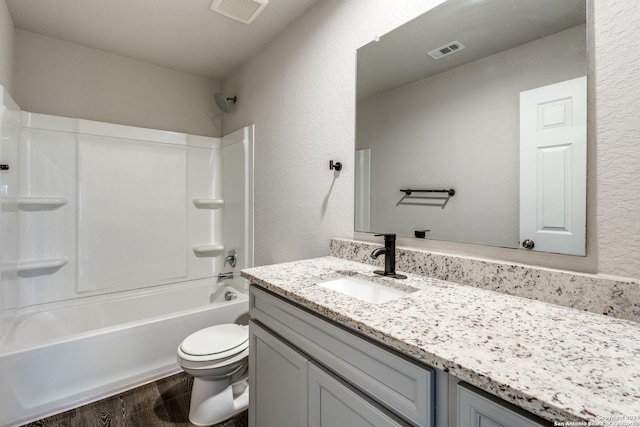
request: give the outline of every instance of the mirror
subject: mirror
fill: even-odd
[[[455,242],[535,250],[585,256],[586,214],[586,0],[450,0],[357,50],[357,78],[355,230],[365,232],[395,232],[399,235]]]

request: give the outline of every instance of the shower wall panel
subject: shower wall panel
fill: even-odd
[[[19,250],[20,307],[93,295],[136,289],[210,277],[218,273],[222,263],[224,245],[220,240],[218,209],[201,209],[193,201],[222,199],[220,180],[219,153],[220,140],[212,138],[29,113],[23,113],[19,153]]]
[[[20,128],[20,113],[18,107],[0,85],[0,165],[6,165],[0,172],[0,343],[11,322],[19,305],[18,280],[17,273],[18,251],[17,175],[18,139]]]
[[[30,305],[34,301],[45,301],[56,297],[56,292],[68,287],[72,292],[76,277],[75,273],[76,259],[76,165],[76,135],[72,133],[47,131],[39,129],[23,129],[20,136],[18,165],[19,200],[18,205],[19,260],[18,271],[20,290],[20,306]],[[61,292],[60,297],[67,299],[74,295],[68,292]]]
[[[225,225],[221,232],[226,248],[237,250],[237,264],[235,270],[253,266],[253,152],[254,126],[249,126],[227,135],[222,138],[221,160],[222,192],[225,196],[225,203],[221,213],[224,217],[218,222]],[[238,189],[245,189],[239,192]]]
[[[165,281],[179,281],[187,279],[187,147],[136,141],[125,141],[109,138],[80,135],[78,146],[78,186],[79,192],[78,251],[83,257],[78,269],[78,292],[84,292],[110,288],[115,284],[127,288],[154,284]]]
[[[187,202],[189,215],[187,226],[187,240],[195,247],[200,247],[217,243],[224,247],[228,244],[221,239],[222,219],[220,207],[212,208],[203,208],[195,202],[199,200],[223,200],[221,181],[221,170],[220,138],[213,139],[213,150],[211,146],[212,138],[189,135],[188,158],[188,198]],[[203,277],[211,276],[211,268],[215,275],[222,271],[224,254],[223,250],[203,255],[215,255],[214,257],[198,256],[190,245],[188,252],[188,268],[192,275]],[[214,264],[205,266],[205,262],[209,260]]]

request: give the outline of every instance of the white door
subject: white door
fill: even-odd
[[[520,93],[520,242],[527,240],[534,241],[534,250],[585,256],[586,215],[586,76],[530,90]]]

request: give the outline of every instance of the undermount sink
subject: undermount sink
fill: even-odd
[[[380,304],[388,302],[404,296],[413,291],[407,291],[382,285],[378,283],[373,282],[352,277],[339,277],[320,282],[316,285],[332,290],[360,300],[375,304]]]

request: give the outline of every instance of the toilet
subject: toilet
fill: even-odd
[[[189,416],[191,423],[205,426],[219,423],[246,409],[249,401],[248,376],[248,327],[235,324],[222,324],[200,330],[186,337],[179,346],[177,352],[177,359],[178,363],[186,373],[194,377]]]

